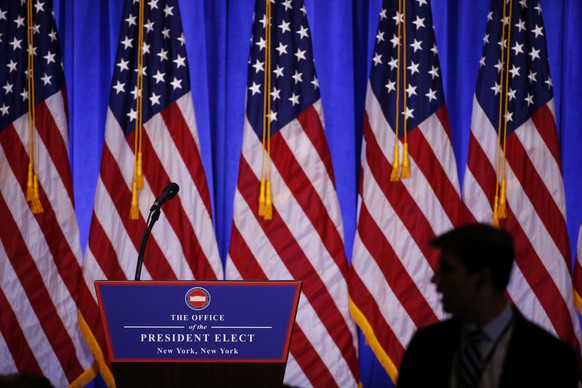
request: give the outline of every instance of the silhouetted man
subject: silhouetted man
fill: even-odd
[[[505,298],[505,290],[509,281],[514,259],[514,246],[512,236],[505,231],[485,224],[473,224],[457,228],[431,240],[431,246],[440,249],[439,266],[432,279],[442,297],[443,310],[452,314],[452,318],[418,330],[411,340],[403,358],[397,386],[401,388],[416,387],[449,387],[454,388],[477,387],[578,387],[577,358],[572,347],[523,317]]]

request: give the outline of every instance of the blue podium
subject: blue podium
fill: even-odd
[[[95,284],[114,377],[118,387],[279,387],[283,385],[283,379],[301,288],[300,281],[97,281]]]

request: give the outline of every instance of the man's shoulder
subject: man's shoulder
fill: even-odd
[[[572,346],[549,332],[537,324],[527,319],[518,313],[515,319],[515,325],[514,330],[508,351],[523,363],[531,364],[539,361],[544,363],[548,368],[559,370],[565,369],[569,373],[577,374],[577,361],[576,354]]]
[[[413,336],[405,352],[400,369],[400,375],[398,383],[398,387],[446,387],[448,383],[454,351],[457,347],[460,336],[460,322],[456,319],[448,319],[418,329]]]
[[[528,344],[538,348],[543,347],[549,347],[559,349],[568,349],[572,347],[565,342],[549,332],[545,329],[537,324],[529,320],[519,313],[518,313],[516,317],[514,338],[519,341],[520,340]]]
[[[433,323],[426,326],[420,327],[418,330],[419,333],[430,333],[428,334],[436,333],[440,333],[452,331],[458,331],[461,327],[461,323],[460,319],[456,318],[449,318],[444,320]]]
[[[455,338],[456,334],[460,333],[461,327],[461,321],[456,318],[450,318],[445,320],[441,321],[422,327],[418,328],[414,336],[416,340],[423,341],[430,340],[439,342],[440,340],[450,342],[451,338]]]
[[[541,386],[576,387],[579,375],[576,354],[572,346],[558,338],[535,323],[528,320],[518,312],[515,317],[515,323],[513,332],[507,352],[504,371],[505,386],[516,386],[518,381],[525,386]],[[531,374],[531,370],[535,370],[536,374]]]

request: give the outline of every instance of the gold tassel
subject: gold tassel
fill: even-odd
[[[144,185],[143,177],[142,160],[142,153],[140,150],[137,155],[137,161],[136,172],[135,181],[137,185],[137,189],[139,190],[143,189]]]
[[[403,149],[403,153],[402,170],[402,174],[401,174],[403,179],[410,178],[411,175],[410,172],[409,156],[408,151],[408,144],[404,142]]]
[[[494,201],[493,217],[492,221],[492,225],[495,227],[499,227],[498,205],[498,197],[496,194]]]
[[[32,162],[29,162],[28,169],[27,187],[26,194],[26,200],[28,201],[32,201],[34,197],[33,176],[33,166]]]
[[[500,196],[498,210],[498,217],[499,219],[503,219],[507,218],[506,199],[506,183],[504,179],[501,184]]]
[[[393,166],[391,174],[390,179],[391,182],[395,182],[399,181],[399,150],[398,141],[396,140],[394,147],[394,157]]]
[[[44,210],[41,204],[39,195],[38,186],[38,179],[36,175],[34,175],[33,182],[34,180],[33,187],[33,197],[31,203],[31,209],[33,214],[38,214],[43,212]]]
[[[132,220],[137,220],[139,217],[139,212],[137,194],[137,183],[134,181],[132,185],[132,194],[130,212],[129,218]]]
[[[258,211],[258,215],[260,216],[264,216],[265,212],[265,178],[262,178],[260,184],[259,204]]]
[[[264,211],[264,215],[263,215],[265,220],[272,220],[272,205],[271,186],[271,182],[267,180],[266,185],[265,202]]]

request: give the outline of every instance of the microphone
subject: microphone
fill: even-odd
[[[150,213],[146,222],[146,229],[143,234],[137,261],[135,277],[136,282],[140,280],[142,266],[144,259],[145,248],[152,229],[159,217],[160,213],[160,207],[167,201],[175,197],[179,190],[179,186],[175,183],[171,181],[164,189],[162,193],[155,201],[150,209]]]
[[[179,185],[171,181],[164,189],[161,195],[155,200],[154,204],[150,207],[150,212],[158,209],[167,201],[175,197],[179,190]]]

